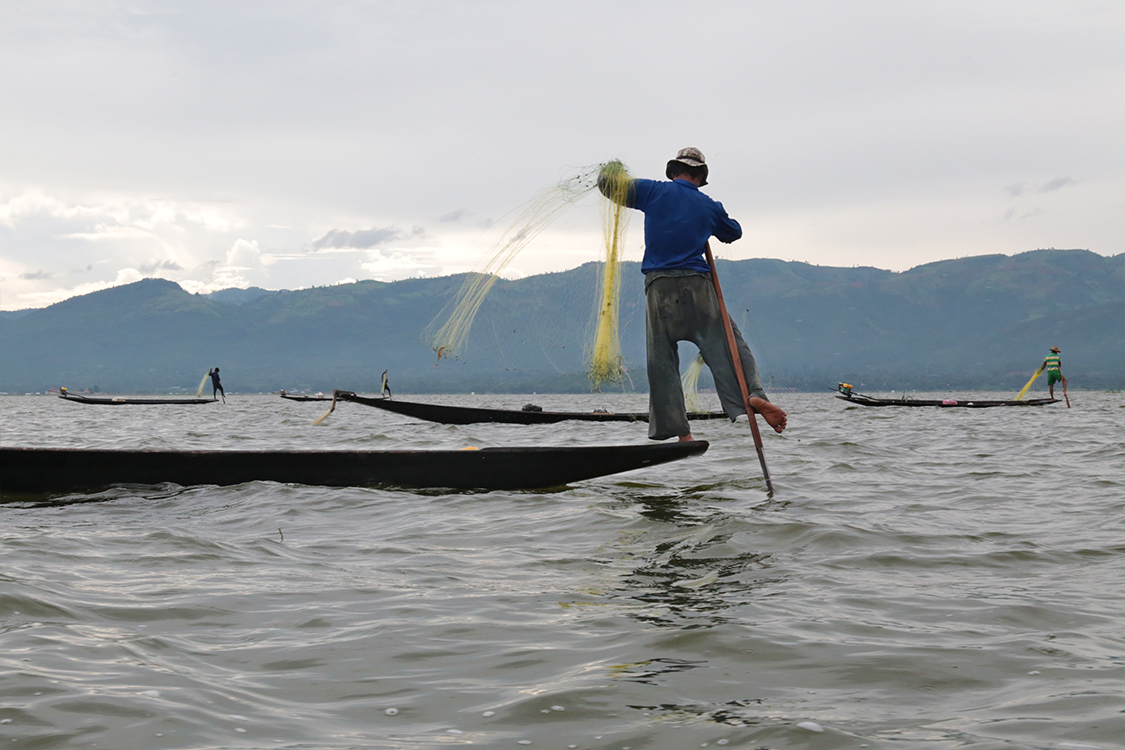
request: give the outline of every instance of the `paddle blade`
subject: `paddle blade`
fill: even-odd
[[[1016,396],[1015,400],[1017,401],[1022,400],[1034,382],[1044,370],[1045,366],[1041,365],[1033,374],[1029,380]]]
[[[311,425],[318,425],[324,422],[331,414],[335,408],[339,391],[335,390],[333,394],[333,398],[329,410],[324,414],[312,422]]]

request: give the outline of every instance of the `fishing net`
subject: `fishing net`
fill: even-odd
[[[608,196],[602,203],[604,258],[599,278],[597,326],[589,356],[587,372],[593,387],[598,389],[605,382],[620,382],[625,374],[618,331],[621,259],[628,221],[628,212],[624,205],[632,179],[620,160],[582,168],[529,201],[496,242],[482,270],[468,275],[456,297],[449,317],[435,330],[437,318],[423,336],[440,359],[461,357],[474,320],[487,294],[511,261],[554,221],[598,186],[599,176]]]
[[[201,399],[205,385],[210,377],[210,371],[204,375],[198,387],[196,397]]]
[[[439,315],[423,335],[440,360],[444,358],[456,358],[460,356],[476,315],[487,294],[505,269],[520,251],[572,205],[595,188],[597,167],[584,170],[544,191],[527,203],[494,245],[482,270],[468,275],[457,296],[450,315],[441,326],[434,330]]]
[[[604,248],[604,260],[599,277],[599,304],[596,333],[587,371],[592,387],[599,391],[603,383],[621,383],[625,374],[624,364],[621,352],[619,332],[620,270],[624,242],[628,226],[628,210],[625,204],[633,181],[621,161],[611,161],[600,170],[600,186],[606,198],[601,204]]]
[[[702,413],[706,410],[700,399],[698,392],[698,380],[705,363],[701,354],[698,354],[681,376],[681,382],[687,410],[694,413]]]

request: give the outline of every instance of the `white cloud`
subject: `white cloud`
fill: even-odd
[[[1070,177],[1061,177],[1049,181],[1039,188],[1039,193],[1046,193],[1055,191],[1067,187],[1072,186],[1078,183]]]
[[[150,240],[159,241],[159,235],[148,229],[137,226],[110,226],[103,223],[98,223],[91,232],[78,232],[61,235],[65,239],[87,240],[93,242],[101,242],[123,240]]]
[[[69,191],[52,192],[43,188],[5,185],[0,186],[0,237],[4,269],[0,300],[4,310],[46,305],[59,300],[151,276],[203,286],[245,286],[248,282],[238,271],[263,268],[263,258],[257,243],[236,239],[232,248],[220,255],[219,248],[230,243],[229,235],[246,221],[227,206],[169,199],[153,199],[112,193],[91,193],[72,196]]]
[[[119,270],[113,281],[109,282],[93,282],[85,283],[69,289],[57,289],[41,292],[28,292],[19,296],[26,303],[13,309],[19,309],[23,307],[44,307],[74,296],[79,296],[126,284],[134,283],[146,277],[137,270],[132,268],[125,268]]]
[[[376,280],[387,281],[420,276],[443,276],[443,266],[435,260],[441,248],[425,247],[410,250],[392,249],[367,251],[368,260],[358,265],[368,273],[368,277]]]
[[[262,267],[262,253],[256,240],[249,241],[242,239],[238,239],[227,253],[225,266],[232,269],[246,270]]]
[[[211,231],[224,232],[237,228],[243,221],[222,208],[189,201],[143,198],[126,194],[87,194],[76,200],[38,187],[8,187],[0,192],[10,194],[0,205],[0,224],[15,228],[19,222],[36,218],[64,219],[94,225],[94,232],[89,238],[98,238],[112,231],[126,231],[151,232],[161,227],[195,225]]]
[[[358,230],[352,232],[336,229],[330,231],[322,237],[312,243],[312,250],[319,250],[327,248],[342,249],[346,248],[365,249],[388,243],[399,238],[404,233],[393,227]]]
[[[204,280],[194,279],[184,279],[179,282],[183,288],[192,293],[208,293],[229,288],[237,288],[244,289],[262,282],[269,277],[264,261],[265,257],[257,241],[238,238],[226,253],[223,262],[214,264],[209,279]]]

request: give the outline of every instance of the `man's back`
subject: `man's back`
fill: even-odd
[[[680,269],[706,273],[710,270],[703,253],[705,244],[711,236],[728,243],[741,238],[742,231],[738,222],[730,218],[721,204],[701,192],[697,186],[684,179],[677,179],[669,182],[637,179],[630,193],[628,205],[645,213],[645,252],[641,272]]]

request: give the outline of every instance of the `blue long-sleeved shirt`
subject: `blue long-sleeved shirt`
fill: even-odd
[[[660,181],[636,178],[625,204],[645,213],[645,250],[641,269],[643,273],[666,270],[680,269],[707,272],[711,271],[703,253],[705,244],[712,235],[725,244],[732,242],[743,236],[739,223],[728,216],[722,205],[701,192],[698,187],[686,180]]]

